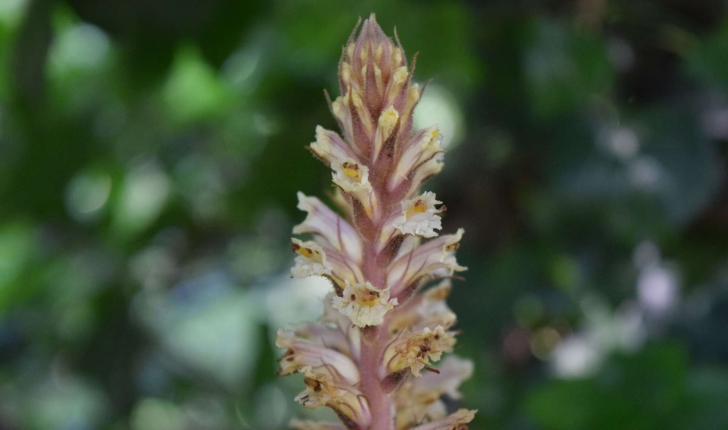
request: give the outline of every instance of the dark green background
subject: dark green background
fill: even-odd
[[[444,173],[428,184],[448,206],[444,230],[467,229],[460,255],[467,281],[457,283],[450,301],[464,332],[456,352],[475,361],[476,373],[464,386],[465,398],[450,405],[480,409],[472,429],[553,430],[704,430],[728,428],[728,150],[728,8],[720,0],[429,1],[254,0],[0,0],[0,429],[83,430],[282,429],[291,417],[308,413],[291,399],[303,385],[296,377],[276,378],[273,330],[315,314],[321,285],[288,279],[290,228],[304,217],[295,208],[295,191],[324,195],[330,190],[329,172],[304,150],[318,125],[335,128],[321,91],[335,92],[339,50],[359,17],[374,12],[389,35],[395,25],[409,57],[418,52],[416,80],[432,80],[419,120],[435,118],[452,140]]]

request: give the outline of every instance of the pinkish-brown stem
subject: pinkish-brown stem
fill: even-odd
[[[371,331],[362,337],[360,369],[361,375],[361,391],[368,400],[372,418],[372,423],[368,430],[393,430],[393,424],[394,420],[391,400],[388,394],[384,392],[382,386],[378,370],[383,352],[384,347],[386,347],[387,337],[387,322],[379,326],[366,328]]]
[[[383,389],[379,370],[384,351],[388,343],[388,324],[389,318],[385,317],[383,324],[376,326],[370,326],[362,330],[360,370],[361,376],[361,391],[368,401],[372,419],[372,423],[368,430],[394,430],[394,421],[393,406],[390,396]],[[363,270],[364,277],[378,288],[386,288],[386,271],[382,268],[376,266],[377,256],[373,243],[367,243],[365,247],[365,260]],[[381,226],[376,224],[377,234],[379,234]],[[380,197],[385,193],[379,192]]]

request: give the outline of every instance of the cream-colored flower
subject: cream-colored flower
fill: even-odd
[[[332,102],[331,109],[341,128],[344,137],[347,142],[354,142],[354,132],[353,119],[350,111],[344,98],[339,96]]]
[[[398,257],[389,268],[387,282],[391,287],[393,294],[397,294],[404,288],[426,276],[435,278],[451,276],[456,272],[467,270],[467,268],[458,264],[454,254],[459,247],[459,243],[464,233],[464,229],[459,229],[456,234],[444,235],[419,245],[415,242],[407,242],[408,248],[401,251]]]
[[[441,398],[445,394],[451,399],[461,399],[461,394],[458,390],[463,381],[471,377],[473,370],[473,363],[469,360],[462,359],[454,356],[448,356],[437,369],[439,373],[431,372],[425,373],[419,378],[409,378],[395,395],[394,398],[397,409],[397,430],[409,430],[414,426],[427,420],[432,421],[441,420],[447,416],[447,409]]]
[[[406,66],[402,66],[395,69],[392,74],[392,77],[389,83],[384,103],[389,104],[395,103],[402,95],[402,91],[405,87],[410,77],[410,71]],[[404,117],[409,117],[412,111],[406,109]]]
[[[396,189],[402,191],[399,187],[406,189],[406,195],[412,195],[419,189],[422,183],[441,172],[444,166],[444,152],[438,152],[427,161],[423,163],[407,176],[408,181],[401,181]]]
[[[407,117],[411,117],[413,113],[414,109],[419,102],[421,98],[422,94],[419,84],[415,83],[411,83],[406,90],[406,97],[405,104],[404,108],[402,112],[402,116]]]
[[[389,289],[378,289],[368,282],[352,284],[347,281],[342,297],[334,296],[332,305],[351,320],[353,324],[359,327],[372,326],[380,325],[383,321],[384,315],[394,307],[397,303],[397,299],[390,299],[390,294]]]
[[[335,402],[345,395],[346,391],[337,387],[332,381],[332,377],[326,373],[313,371],[311,367],[304,367],[299,371],[305,375],[304,380],[307,388],[293,400],[297,401],[306,408],[314,409],[318,407],[328,405],[331,401]]]
[[[468,428],[467,424],[473,420],[477,411],[471,410],[461,409],[444,419],[417,426],[411,430],[467,430]]]
[[[416,309],[420,317],[420,321],[413,327],[416,329],[428,327],[442,326],[446,329],[448,329],[454,325],[457,319],[455,314],[443,300],[436,301],[432,300],[426,300]]]
[[[295,259],[295,266],[290,270],[293,277],[303,278],[311,276],[330,275],[332,270],[332,266],[327,260],[326,253],[322,246],[312,241],[308,241],[304,242],[296,238],[292,238],[292,249],[297,255]]]
[[[346,160],[348,157],[353,159],[357,157],[352,147],[347,144],[337,133],[327,130],[320,126],[316,126],[316,141],[310,144],[310,150],[328,165],[338,160]]]
[[[287,350],[279,360],[280,367],[279,374],[286,375],[294,373],[308,367],[316,369],[318,373],[328,374],[335,381],[344,381],[348,384],[355,385],[360,381],[359,369],[349,356],[325,346],[317,344],[298,338],[292,331],[284,330],[278,330],[275,345],[279,348]]]
[[[358,162],[351,158],[348,158],[343,161],[335,160],[331,165],[333,170],[332,177],[333,183],[339,187],[346,193],[353,195],[363,206],[367,213],[371,215],[377,206],[377,200],[376,195],[373,191],[371,183],[369,181],[369,170],[367,166]]]
[[[375,138],[375,147],[374,158],[377,158],[385,143],[391,136],[399,120],[399,113],[393,106],[389,106],[387,109],[383,110],[379,118],[377,130]]]
[[[293,234],[311,233],[318,236],[318,239],[324,240],[327,245],[356,263],[361,261],[363,253],[361,240],[355,229],[345,220],[329,208],[317,198],[305,196],[302,192],[298,192],[298,208],[303,211],[307,212],[307,217],[303,222],[293,228]]]
[[[448,306],[445,301],[451,289],[451,283],[449,279],[443,279],[438,285],[416,295],[405,302],[397,312],[393,314],[389,325],[390,331],[394,332],[411,331],[415,332],[423,330],[427,327],[432,329],[438,326],[442,326],[446,330],[453,326],[457,319],[456,315]]]
[[[359,359],[361,355],[361,336],[360,331],[357,327],[352,325],[351,320],[339,310],[334,307],[334,297],[338,297],[334,292],[330,292],[324,299],[323,308],[324,306],[323,314],[320,318],[320,322],[334,327],[340,331],[350,346],[348,355],[355,360]]]
[[[334,325],[321,320],[320,322],[305,322],[296,325],[293,330],[297,338],[304,340],[313,344],[333,350],[352,358],[356,358],[352,354],[351,340],[345,335],[347,334]],[[333,312],[342,317],[337,310]]]
[[[315,370],[310,367],[304,367],[300,371],[304,376],[305,390],[294,399],[305,407],[312,409],[322,406],[327,406],[335,410],[340,418],[346,417],[350,422],[360,426],[356,428],[368,428],[371,423],[371,414],[367,403],[360,391],[352,386],[333,379],[329,374]]]
[[[311,276],[325,276],[339,287],[343,289],[346,280],[358,281],[364,279],[362,274],[360,268],[345,257],[337,252],[323,247],[316,242],[310,241],[304,242],[292,237],[292,248],[294,252],[298,254],[295,260],[295,266],[291,268],[292,277],[303,278]]]
[[[451,352],[456,342],[454,332],[447,332],[439,325],[433,330],[426,328],[423,331],[411,334],[400,341],[395,343],[390,349],[389,355],[390,371],[395,372],[409,368],[414,376],[421,377],[421,370],[428,366],[433,362],[438,362],[444,352]]]
[[[406,143],[405,148],[392,176],[391,177],[388,185],[390,189],[395,189],[403,182],[411,178],[412,174],[426,163],[442,152],[440,148],[442,140],[442,136],[436,125],[418,132]]]
[[[401,203],[402,209],[401,215],[394,220],[393,226],[404,234],[407,234],[424,237],[434,237],[438,234],[435,230],[441,229],[441,218],[438,214],[443,211],[435,207],[443,202],[436,200],[434,193],[428,191],[419,196],[409,200],[405,200]]]
[[[334,184],[335,183],[340,186],[347,192],[357,192],[354,190],[363,189],[369,192],[372,188],[368,179],[369,175],[369,170],[367,166],[359,163],[350,157],[341,162],[335,159],[332,163]]]

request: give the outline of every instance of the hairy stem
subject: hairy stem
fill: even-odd
[[[369,430],[393,430],[393,422],[392,403],[388,394],[383,391],[378,369],[386,342],[387,325],[386,323],[379,326],[367,328],[372,331],[362,338],[362,343],[360,367],[361,377],[361,391],[368,400],[372,418],[372,423]]]
[[[361,391],[368,400],[372,418],[372,424],[368,430],[394,430],[393,405],[389,395],[383,389],[379,369],[384,352],[388,342],[388,324],[389,318],[385,317],[384,323],[378,326],[367,326],[361,338],[361,358],[360,362],[361,382]],[[363,271],[366,278],[379,288],[387,288],[385,271],[378,267],[376,263],[378,257],[374,246],[371,242],[365,245],[365,260]],[[381,228],[378,224],[377,231]]]

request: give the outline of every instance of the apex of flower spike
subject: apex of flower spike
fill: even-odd
[[[364,22],[356,41],[352,36],[346,47],[341,66],[341,79],[344,84],[355,84],[363,89],[370,85],[375,86],[378,93],[383,94],[387,84],[399,70],[399,80],[408,75],[405,68],[403,73],[400,68],[406,66],[402,48],[394,45],[392,41],[384,32],[377,22],[375,14],[372,13]]]

